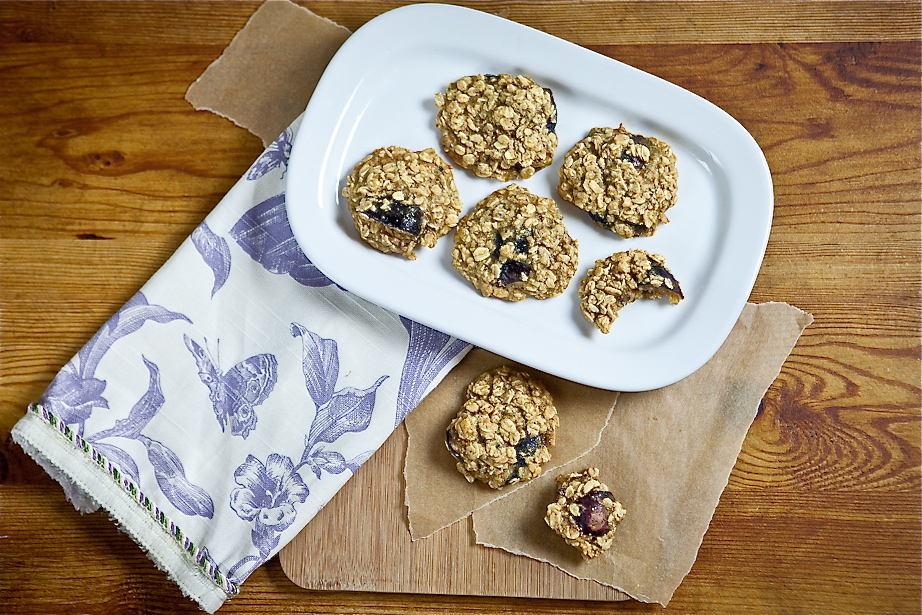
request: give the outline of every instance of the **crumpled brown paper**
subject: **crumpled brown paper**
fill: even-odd
[[[187,90],[186,99],[196,110],[208,110],[230,120],[261,138],[265,146],[271,143],[304,109],[319,79],[330,60],[350,34],[349,30],[285,0],[269,0],[260,6],[223,52]]]
[[[812,315],[783,303],[747,304],[735,327],[716,355],[694,374],[677,383],[651,392],[622,393],[597,446],[584,456],[528,483],[525,487],[472,512],[477,543],[545,561],[578,578],[591,579],[620,590],[637,599],[666,605],[691,567],[763,395],[774,380],[805,327],[812,322]],[[590,562],[584,561],[578,551],[567,545],[542,521],[547,504],[556,499],[555,475],[580,470],[590,466],[600,467],[601,479],[628,511],[609,551]],[[414,441],[413,425],[408,424],[411,448]],[[407,475],[409,491],[411,481],[420,480]]]
[[[503,365],[526,371],[544,383],[553,397],[560,421],[555,446],[551,448],[552,459],[543,468],[548,472],[583,455],[597,444],[618,397],[618,393],[584,386],[523,366],[481,349],[473,349],[442,381],[405,420],[410,440],[405,463],[406,491],[411,536],[414,540],[428,536],[500,497],[508,496],[529,483],[519,483],[497,490],[478,482],[470,483],[457,471],[455,461],[445,446],[445,433],[449,423],[464,402],[468,384],[484,372]]]

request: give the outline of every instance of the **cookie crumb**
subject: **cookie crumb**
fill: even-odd
[[[616,500],[605,484],[600,482],[598,468],[590,467],[580,472],[564,474],[557,477],[558,500],[548,505],[545,517],[546,524],[563,538],[567,544],[579,550],[585,560],[589,561],[607,551],[612,545],[616,529],[627,513],[621,503]]]

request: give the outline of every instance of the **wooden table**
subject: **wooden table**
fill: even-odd
[[[920,609],[920,170],[920,7],[918,2],[791,2],[467,2],[561,36],[676,83],[713,101],[740,121],[763,147],[774,177],[776,208],[770,243],[751,301],[788,301],[816,317],[765,397],[690,574],[677,591],[666,613],[918,613]],[[0,527],[0,611],[7,613],[192,613],[198,610],[103,513],[82,517],[65,501],[61,489],[9,439],[10,429],[56,373],[104,321],[142,285],[230,188],[263,148],[256,138],[216,115],[195,111],[182,99],[188,85],[214,60],[259,4],[254,2],[0,2]],[[255,572],[221,613],[532,613],[663,612],[658,605],[310,591],[292,585],[275,559]],[[303,2],[317,13],[354,29],[395,2]]]

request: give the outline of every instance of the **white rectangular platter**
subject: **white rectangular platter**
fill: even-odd
[[[307,257],[332,280],[355,294],[392,311],[539,370],[591,386],[620,391],[650,390],[674,383],[703,366],[725,340],[749,296],[764,255],[772,220],[773,198],[771,178],[765,158],[752,136],[732,116],[700,97],[666,81],[550,35],[480,11],[437,3],[401,7],[375,18],[352,35],[329,64],[309,103],[293,146],[288,169],[287,204],[292,232]],[[415,151],[431,147],[442,154],[433,96],[464,75],[520,73],[551,89],[557,105],[559,145],[554,164],[518,184],[557,201],[570,234],[579,241],[579,268],[565,293],[551,299],[510,302],[481,296],[451,265],[452,233],[442,238],[434,249],[419,249],[417,261],[377,252],[359,239],[340,189],[353,166],[374,149],[395,144]],[[651,237],[624,239],[595,227],[586,214],[557,196],[558,168],[565,153],[593,127],[622,125],[630,131],[669,142],[678,159],[679,201],[668,213],[670,220]],[[686,298],[676,306],[663,300],[635,302],[622,309],[609,334],[599,332],[578,312],[578,282],[597,259],[633,248],[664,255]],[[480,178],[456,166],[454,173],[466,214],[486,195],[507,184]]]

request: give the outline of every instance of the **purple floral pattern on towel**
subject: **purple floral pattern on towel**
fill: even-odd
[[[319,479],[324,471],[337,474],[348,469],[357,468],[362,461],[346,460],[340,453],[325,451],[322,444],[333,444],[346,433],[364,431],[370,424],[375,404],[376,391],[388,376],[380,376],[370,387],[363,389],[348,387],[335,390],[340,370],[337,344],[335,340],[324,339],[297,323],[291,323],[291,335],[302,340],[302,369],[306,388],[316,407],[316,412],[305,440],[305,447],[297,468],[307,465]]]
[[[251,455],[233,473],[238,487],[231,492],[229,505],[241,519],[252,522],[251,539],[259,555],[248,555],[229,569],[229,577],[241,580],[267,559],[278,544],[280,534],[292,524],[297,516],[295,504],[304,502],[310,491],[299,473],[305,466],[320,480],[323,473],[339,474],[347,470],[354,472],[374,451],[368,450],[348,460],[339,452],[325,449],[324,444],[335,444],[344,434],[361,432],[369,428],[374,410],[377,390],[389,376],[383,375],[367,388],[336,387],[340,374],[338,346],[335,340],[323,338],[298,323],[291,323],[291,336],[302,339],[302,370],[306,389],[315,405],[315,413],[305,438],[303,452],[297,465],[287,456],[270,454],[265,464]]]
[[[106,386],[106,382],[91,376],[81,375],[72,361],[59,372],[44,393],[41,400],[45,407],[68,424],[78,424],[82,434],[82,426],[96,408],[108,408],[108,402],[103,395]]]
[[[233,490],[230,496],[230,505],[240,518],[254,523],[251,535],[253,543],[263,557],[278,545],[279,535],[295,521],[297,514],[294,505],[305,501],[310,491],[297,472],[291,458],[273,453],[269,455],[265,465],[252,455],[248,455],[246,461],[235,470],[234,477],[238,487]]]
[[[307,259],[294,238],[287,216],[284,192],[261,202],[247,211],[231,229],[230,234],[245,252],[268,271],[275,274],[288,275],[298,283],[311,287],[323,287],[333,283],[320,270]]]
[[[191,322],[185,315],[171,311],[161,306],[149,304],[143,292],[138,292],[118,311],[111,317],[78,353],[56,376],[42,396],[41,403],[51,412],[67,424],[77,424],[79,434],[83,434],[84,424],[95,408],[108,409],[109,405],[104,396],[106,382],[94,376],[100,360],[118,340],[139,330],[148,321],[164,324],[174,321]]]
[[[174,507],[182,513],[189,516],[196,515],[212,519],[214,512],[213,500],[205,490],[193,484],[187,479],[184,467],[179,458],[172,449],[156,440],[141,435],[137,438],[146,447],[149,460],[154,470],[156,482],[163,493]]]
[[[415,322],[403,317],[399,317],[409,335],[408,351],[402,372],[397,402],[396,427],[421,400],[429,385],[440,372],[460,353],[469,348],[468,343]]]
[[[224,238],[217,235],[210,229],[206,222],[202,222],[191,234],[191,240],[194,246],[213,273],[214,279],[211,294],[212,298],[224,284],[229,276],[231,268],[231,255],[227,242]]]
[[[162,324],[178,321],[192,323],[185,315],[149,303],[144,293],[138,292],[120,310],[115,313],[54,379],[40,400],[47,409],[67,424],[76,424],[78,433],[83,434],[86,422],[96,409],[109,410],[109,404],[104,395],[106,382],[94,376],[101,360],[117,341],[140,330],[144,324],[150,321]],[[175,508],[184,514],[211,518],[214,512],[213,501],[206,491],[187,480],[182,463],[173,450],[158,441],[143,435],[142,431],[160,410],[165,400],[160,386],[159,366],[141,356],[149,374],[148,389],[131,409],[126,417],[116,420],[112,427],[86,436],[96,449],[137,483],[141,481],[138,463],[124,448],[113,443],[112,439],[134,440],[144,445],[159,488]]]
[[[142,357],[149,374],[148,390],[131,409],[126,417],[116,421],[113,427],[88,436],[87,440],[93,444],[96,449],[119,467],[136,482],[140,482],[138,466],[134,459],[123,449],[110,442],[101,442],[105,439],[120,438],[137,441],[144,445],[157,483],[167,500],[184,515],[212,518],[214,511],[213,501],[206,491],[189,481],[182,463],[174,451],[159,441],[142,434],[144,429],[163,406],[165,400],[160,383],[160,372],[157,365]]]
[[[236,196],[196,228],[173,266],[171,283],[186,282],[182,268],[188,266],[195,283],[172,288],[161,275],[128,301],[57,375],[42,397],[43,405],[103,457],[120,481],[140,495],[138,501],[176,537],[183,536],[184,548],[221,586],[222,578],[233,588],[279,548],[286,532],[324,504],[326,495],[373,454],[392,426],[399,423],[452,362],[469,347],[467,343],[401,317],[406,338],[399,327],[387,327],[389,349],[381,352],[382,368],[363,367],[348,375],[340,364],[340,352],[367,352],[362,328],[391,322],[392,316],[358,301],[355,313],[326,313],[331,296],[346,291],[327,278],[306,256],[294,238],[287,216],[284,186],[294,131],[289,127],[253,164]],[[225,308],[224,300],[235,301],[247,290],[258,303],[265,288],[279,288],[282,281],[298,310],[290,320],[263,319],[253,323],[260,342],[300,345],[300,369],[305,389],[300,389],[296,355],[246,352],[222,366],[216,338],[211,345],[205,336],[241,336],[236,312]],[[285,425],[283,429],[298,429],[289,449],[278,450],[277,425],[257,419],[266,407],[299,397],[300,407],[314,408],[301,425]],[[193,429],[210,430],[209,436],[221,437],[206,414],[210,405],[227,446],[214,450],[213,464],[201,463],[202,434],[174,429],[185,412],[196,413]],[[310,329],[333,318],[355,326],[354,333],[335,340],[322,337]],[[120,339],[138,332],[148,322],[156,323],[134,338],[147,356],[131,351],[133,341],[127,341],[98,370],[101,360]],[[148,297],[174,297],[186,314],[149,303]],[[237,547],[209,539],[213,530],[227,531]],[[170,507],[187,518],[181,530],[164,512]],[[126,400],[111,391],[136,389],[140,395]],[[141,361],[148,372],[145,392],[138,376]],[[177,325],[185,350],[175,327],[160,336],[156,325]],[[281,316],[289,309],[269,301]],[[208,327],[197,330],[189,316]],[[207,551],[220,554],[220,565]],[[139,368],[124,371],[118,363]],[[400,370],[399,384],[390,380]],[[350,299],[343,295],[340,310]],[[238,246],[249,258],[235,252]]]

